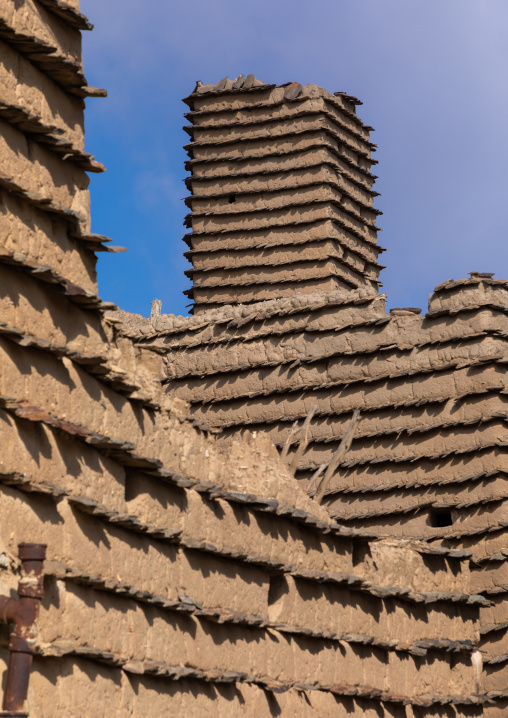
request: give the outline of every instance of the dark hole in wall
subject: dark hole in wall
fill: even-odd
[[[236,196],[233,194],[229,196],[228,201],[231,204],[236,202]]]
[[[431,512],[430,520],[433,527],[441,527],[452,526],[453,522],[451,511],[437,511],[435,512]]]
[[[364,543],[359,540],[354,540],[352,547],[352,566],[355,567],[367,560],[371,555],[370,547],[368,543]]]
[[[268,600],[268,605],[272,605],[288,592],[289,588],[286,580],[284,576],[275,575],[275,576],[270,577],[269,585]]]

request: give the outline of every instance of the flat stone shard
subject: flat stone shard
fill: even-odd
[[[245,76],[242,74],[237,77],[232,86],[234,90],[242,88],[244,84],[245,80]]]
[[[161,300],[157,299],[154,299],[151,304],[151,312],[150,317],[151,321],[154,321],[160,316],[161,312],[162,304]]]
[[[229,78],[226,76],[215,85],[214,88],[215,91],[219,92],[225,89],[227,83]]]
[[[249,89],[254,86],[254,85],[256,81],[254,74],[248,74],[245,80],[243,85],[243,89]]]
[[[424,317],[418,308],[396,308],[387,313],[380,287],[371,131],[355,115],[356,98],[312,85],[269,85],[250,75],[197,86],[189,98],[188,256],[191,260],[193,317],[164,316],[156,298],[148,318],[123,312],[96,296],[95,252],[108,249],[110,239],[91,233],[86,170],[98,170],[83,146],[83,96],[105,94],[88,86],[81,70],[80,30],[91,27],[74,0],[8,1],[1,8],[0,90],[0,362],[0,593],[13,596],[18,582],[17,544],[24,541],[48,544],[45,585],[27,707],[31,715],[206,716],[272,715],[421,718],[422,714],[464,717],[504,714],[507,699],[508,565],[506,352],[508,283],[481,271],[437,286]],[[7,640],[0,641],[0,671],[5,672],[10,657]]]
[[[288,100],[293,100],[300,96],[304,88],[298,83],[290,83],[286,88],[284,92],[284,98]]]

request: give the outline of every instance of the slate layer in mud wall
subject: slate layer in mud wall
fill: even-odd
[[[446,545],[450,547],[460,546],[472,551],[471,572],[472,585],[486,598],[492,601],[492,605],[480,608],[480,637],[479,646],[483,654],[483,661],[485,682],[489,690],[504,691],[508,683],[508,617],[506,608],[508,601],[508,575],[507,570],[508,542],[507,534],[508,522],[503,521],[496,525],[495,519],[490,526],[487,512],[483,511],[483,518],[487,529],[474,535],[453,537],[446,540]],[[506,711],[508,703],[502,702],[497,707]],[[492,706],[492,716],[497,714]],[[486,710],[486,716],[491,714]]]
[[[0,439],[3,450],[0,477],[0,536],[2,593],[14,588],[16,543],[27,537],[48,543],[46,594],[39,626],[38,655],[31,680],[30,709],[48,716],[83,714],[83,701],[115,707],[117,715],[145,716],[148,704],[202,715],[219,701],[222,715],[236,715],[240,703],[248,716],[263,708],[266,715],[276,715],[283,709],[319,710],[321,715],[418,715],[423,705],[438,715],[480,715],[484,702],[491,699],[476,681],[473,657],[477,636],[478,610],[490,600],[471,594],[468,555],[462,551],[430,551],[426,545],[376,542],[375,537],[339,527],[297,486],[270,441],[262,436],[233,444],[225,454],[223,444],[191,426],[176,404],[155,396],[145,401],[131,399],[135,377],[123,362],[123,384],[94,374],[90,365],[65,355],[47,339],[55,329],[35,306],[28,305],[23,313],[9,317],[8,330],[1,340]],[[120,338],[105,327],[104,359],[119,353]],[[24,297],[38,280],[14,270],[18,293]],[[55,315],[50,286],[42,285],[47,293],[44,305]],[[401,563],[412,568],[409,574],[393,568]],[[100,309],[87,309],[91,317],[99,315]]]
[[[508,620],[504,606],[508,588],[506,488],[506,348],[508,293],[506,283],[489,277],[474,276],[467,280],[451,281],[437,287],[424,318],[413,310],[396,310],[386,316],[383,298],[362,293],[350,294],[330,293],[243,308],[203,314],[193,319],[162,317],[157,324],[158,332],[139,341],[143,346],[151,344],[163,354],[166,364],[167,390],[191,402],[192,414],[199,422],[223,429],[223,437],[231,436],[246,427],[267,432],[280,448],[295,418],[302,422],[313,404],[319,406],[310,427],[311,442],[297,474],[305,485],[321,463],[331,460],[356,407],[363,416],[350,452],[331,485],[325,502],[329,511],[340,523],[390,535],[420,538],[473,550],[472,574],[474,589],[494,601],[494,605],[481,610],[481,642],[490,690],[507,690]]]
[[[2,396],[1,426],[2,445],[10,448],[3,456],[0,499],[3,591],[14,586],[13,556],[17,543],[27,534],[48,544],[46,595],[40,620],[37,658],[31,684],[31,706],[45,715],[82,715],[81,692],[86,689],[86,701],[116,702],[118,715],[144,716],[148,700],[170,711],[179,707],[198,713],[214,695],[225,715],[235,715],[239,701],[246,703],[247,716],[266,700],[268,716],[305,700],[326,715],[351,712],[414,715],[422,705],[441,715],[479,715],[488,695],[476,684],[473,656],[477,634],[478,608],[490,601],[471,593],[467,551],[430,551],[426,545],[382,541],[337,526],[297,487],[269,441],[262,437],[232,444],[229,453],[169,408],[143,407],[49,350],[22,348],[5,339],[4,351],[13,361],[8,370],[9,397]],[[23,361],[36,368],[28,381]],[[393,566],[412,566],[409,576]]]
[[[310,444],[302,459],[297,474],[305,486],[319,466],[331,460],[356,408],[362,417],[351,448],[325,496],[327,508],[336,520],[394,535],[428,538],[467,534],[507,520],[504,509],[506,461],[506,347],[508,291],[505,283],[490,279],[472,279],[439,289],[433,296],[426,317],[407,309],[385,314],[383,297],[361,293],[324,293],[282,302],[260,303],[249,308],[225,310],[174,323],[174,328],[164,330],[164,316],[156,326],[161,330],[138,341],[163,354],[167,391],[189,401],[195,419],[223,430],[223,436],[234,435],[246,427],[267,432],[277,446],[282,447],[295,419],[301,423],[313,405],[318,407],[310,426]],[[440,513],[450,514],[451,526],[441,525]]]
[[[190,210],[186,223],[191,232],[185,236],[193,269],[187,272],[194,284],[187,294],[193,301],[192,312],[226,304],[244,303],[322,290],[379,286],[379,272],[376,217],[379,213],[373,206],[372,144],[369,138],[369,129],[356,116],[354,99],[342,93],[331,94],[316,86],[291,83],[281,86],[267,85],[251,76],[233,82],[225,81],[212,85],[200,86],[185,100],[191,111],[186,115],[191,124],[185,128],[190,135],[187,185],[191,193],[186,202]]]
[[[4,1],[0,14],[5,67],[20,68],[19,82],[28,88],[17,106],[7,82],[3,89],[1,194],[3,205],[0,260],[1,313],[0,358],[0,591],[7,594],[17,586],[16,544],[25,540],[48,543],[45,590],[28,705],[31,715],[79,717],[99,713],[134,718],[174,712],[185,715],[345,715],[415,717],[426,715],[480,716],[486,703],[503,697],[486,691],[475,663],[479,608],[490,606],[490,600],[471,591],[468,552],[432,549],[423,544],[377,541],[375,536],[338,526],[295,482],[268,439],[259,434],[227,447],[190,424],[182,401],[166,398],[158,382],[159,356],[137,345],[96,294],[94,249],[107,247],[107,239],[90,233],[86,170],[101,169],[80,147],[82,96],[100,93],[87,86],[81,68],[78,30],[89,26],[75,1],[31,0],[22,6]],[[0,667],[6,670],[6,629],[1,630]],[[47,107],[36,94],[46,81]],[[393,570],[393,565],[411,566],[411,573]]]
[[[174,403],[134,400],[128,395],[135,380],[124,362],[124,385],[95,376],[88,364],[64,355],[46,339],[54,328],[31,306],[10,320],[1,346],[0,441],[4,448],[0,474],[0,533],[2,593],[15,587],[15,545],[26,536],[48,544],[46,594],[39,624],[38,655],[31,680],[30,709],[46,716],[83,715],[83,701],[115,707],[116,715],[144,716],[149,705],[201,715],[219,701],[222,715],[236,715],[240,703],[248,716],[263,708],[268,716],[307,704],[322,715],[355,714],[417,715],[423,705],[440,715],[479,715],[488,696],[476,681],[472,657],[477,639],[478,608],[490,601],[471,593],[467,551],[430,551],[425,545],[376,542],[374,537],[339,527],[298,487],[269,440],[260,434],[225,450],[220,442],[193,428]],[[26,282],[38,280],[15,271],[19,295],[27,294]],[[109,355],[119,352],[115,338],[103,343]],[[411,574],[392,570],[397,562],[412,566]],[[39,319],[37,344],[31,330]],[[45,305],[52,308],[49,286]],[[93,317],[101,310],[87,309]]]
[[[28,705],[33,715],[74,716],[109,710],[117,715],[144,716],[149,712],[217,713],[237,715],[239,704],[247,714],[318,710],[320,714],[417,715],[423,704],[439,714],[479,715],[487,695],[474,681],[473,660],[479,607],[488,601],[470,593],[467,554],[454,552],[427,556],[424,546],[403,547],[415,568],[410,584],[395,586],[388,570],[392,548],[376,546],[379,561],[385,549],[387,567],[371,576],[369,538],[339,527],[298,488],[270,444],[262,439],[233,444],[228,455],[218,442],[190,425],[178,400],[167,401],[156,378],[157,357],[132,342],[96,294],[94,248],[107,245],[106,239],[90,234],[84,155],[65,156],[42,129],[57,102],[68,107],[68,143],[79,145],[81,100],[76,94],[82,72],[68,63],[36,63],[29,45],[57,35],[64,55],[76,43],[74,23],[84,22],[61,3],[30,4],[28,15],[7,17],[14,35],[4,32],[6,66],[21,68],[36,97],[43,73],[53,94],[39,117],[32,108],[3,115],[2,161],[9,171],[2,181],[3,225],[0,259],[1,312],[0,361],[0,541],[2,594],[14,590],[17,582],[16,546],[22,540],[47,542],[46,590]],[[39,40],[28,43],[26,26],[41,30]],[[321,607],[319,618],[307,611],[309,599]],[[4,669],[9,654],[2,639],[0,659]],[[454,568],[443,573],[443,561]]]

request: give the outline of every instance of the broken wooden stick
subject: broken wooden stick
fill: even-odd
[[[310,423],[315,413],[318,409],[318,405],[314,405],[309,412],[302,427],[302,436],[297,450],[290,465],[290,470],[294,475],[309,442],[309,435]]]
[[[316,493],[315,500],[320,504],[322,500],[332,477],[351,445],[357,427],[360,419],[360,413],[357,408],[354,412],[348,428],[337,450],[331,460]]]
[[[298,420],[294,422],[294,423],[289,433],[281,453],[281,459],[285,459],[291,446],[295,439],[295,435],[299,433]]]
[[[307,493],[311,498],[315,493],[315,489],[318,484],[317,483],[319,478],[328,465],[329,464],[323,463],[319,467],[312,476],[307,486]]]

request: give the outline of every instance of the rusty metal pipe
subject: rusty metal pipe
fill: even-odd
[[[13,630],[10,636],[9,645],[10,655],[6,686],[2,706],[2,716],[14,715],[22,716],[28,692],[29,678],[35,647],[37,624],[41,600],[43,596],[43,565],[46,555],[46,544],[21,543],[18,547],[23,573],[18,585],[18,599],[0,595],[0,622],[13,624]]]

